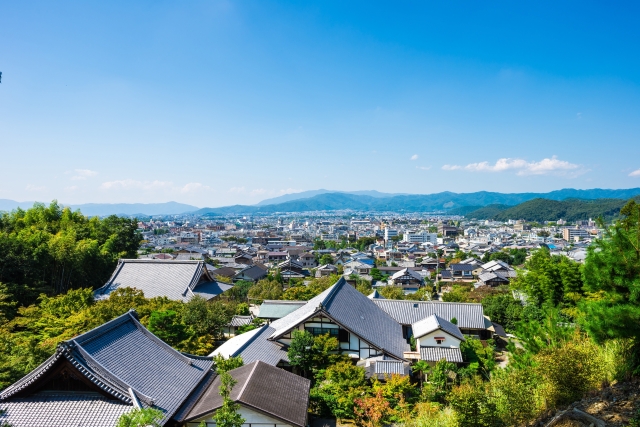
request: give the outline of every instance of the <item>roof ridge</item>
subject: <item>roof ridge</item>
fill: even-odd
[[[263,363],[262,361],[257,360],[253,362],[254,366],[252,368],[239,393],[236,400],[240,400],[244,391],[251,380],[252,377],[259,363]]]
[[[337,292],[346,282],[346,280],[342,276],[333,286],[329,288],[330,290],[329,292],[321,302],[321,305],[325,307],[329,305],[332,301]]]
[[[136,319],[135,318],[132,313],[137,313],[132,309],[125,313],[109,321],[75,337],[64,342],[71,344],[75,342],[79,342],[86,343],[111,330],[132,319]]]

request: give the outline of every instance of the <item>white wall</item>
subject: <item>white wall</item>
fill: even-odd
[[[290,425],[282,423],[282,421],[276,419],[263,414],[241,405],[239,413],[245,420],[243,427],[249,427],[250,423],[252,427],[294,427]],[[207,427],[215,427],[216,425],[212,414],[211,416],[202,418],[196,421],[187,423],[187,427],[197,427],[203,421],[205,422]]]
[[[452,347],[459,348],[460,346],[461,340],[441,330],[437,330],[425,335],[421,337],[416,337],[416,344],[417,348],[424,347]],[[442,344],[438,344],[435,339],[435,337],[444,337],[445,339]]]

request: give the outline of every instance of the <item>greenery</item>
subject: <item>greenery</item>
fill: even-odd
[[[206,355],[213,350],[216,339],[222,338],[222,327],[229,322],[235,310],[234,303],[208,302],[196,297],[187,303],[172,301],[164,297],[146,298],[141,291],[128,288],[120,288],[111,293],[109,299],[94,301],[92,289],[71,290],[65,294],[54,296],[41,295],[37,304],[19,307],[11,306],[12,315],[0,320],[0,388],[6,387],[36,367],[54,352],[57,344],[85,332],[135,308],[141,323],[166,340],[178,350],[193,354]],[[3,301],[3,287],[0,287],[0,302]]]
[[[142,238],[137,231],[137,220],[112,216],[102,219],[95,217],[90,218],[68,208],[63,208],[55,201],[48,206],[38,203],[28,210],[18,209],[10,213],[0,214],[0,283],[4,283],[5,298],[19,306],[29,305],[35,303],[39,295],[44,293],[50,296],[66,292],[71,289],[88,288],[97,288],[103,285],[113,272],[119,258],[135,258]]]
[[[162,424],[159,423],[164,416],[163,412],[154,408],[136,408],[129,412],[121,415],[117,423],[116,427],[158,427]]]
[[[222,427],[241,427],[246,420],[239,414],[240,405],[234,402],[230,397],[231,392],[233,387],[237,384],[236,380],[232,378],[228,371],[219,372],[220,383],[219,392],[223,399],[223,402],[221,407],[217,409],[213,416],[217,426]]]
[[[490,219],[498,221],[506,221],[509,219],[523,219],[527,221],[536,221],[542,223],[547,220],[563,219],[569,221],[586,220],[590,218],[595,218],[602,217],[608,220],[616,218],[621,208],[625,205],[626,201],[618,199],[606,199],[590,200],[570,199],[558,201],[539,198],[525,202],[501,211],[487,217],[482,217],[472,212],[468,216],[480,219]]]

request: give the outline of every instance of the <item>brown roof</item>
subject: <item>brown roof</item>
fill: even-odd
[[[237,381],[231,392],[231,399],[244,406],[292,425],[302,427],[306,426],[309,400],[310,381],[304,378],[263,362],[257,361],[230,371],[231,376]],[[186,416],[185,420],[190,421],[208,416],[222,406],[222,398],[219,393],[220,378],[216,377],[208,386]]]

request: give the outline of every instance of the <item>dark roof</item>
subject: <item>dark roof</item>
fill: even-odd
[[[458,263],[456,264],[450,264],[450,269],[453,271],[472,271],[477,268],[477,266],[470,264],[462,263]]]
[[[193,295],[199,295],[208,300],[213,298],[234,287],[233,285],[215,281],[197,284],[193,291]]]
[[[256,265],[251,265],[239,271],[235,276],[237,277],[242,275],[247,277],[253,280],[257,280],[262,278],[267,275],[268,270],[262,268]]]
[[[436,314],[444,319],[451,319],[455,317],[458,321],[457,326],[463,329],[486,329],[482,304],[470,303],[436,302],[437,301],[421,301],[378,299],[370,300],[402,325],[410,325],[431,315]]]
[[[502,337],[507,337],[507,335],[502,325],[498,324],[499,323],[492,322],[495,332],[494,335],[496,335]]]
[[[0,393],[0,402],[37,391],[60,363],[69,363],[83,379],[87,383],[92,383],[97,391],[129,405],[134,405],[138,401],[145,407],[152,406],[161,410],[165,415],[163,423],[171,417],[211,368],[213,363],[211,358],[187,355],[178,352],[156,337],[139,323],[135,317],[135,312],[129,312],[73,339],[60,343],[54,355],[30,373]],[[58,419],[64,419],[65,414],[57,414]]]
[[[107,298],[111,292],[118,288],[130,287],[142,290],[147,298],[163,296],[173,300],[187,301],[195,295],[194,291],[204,274],[206,282],[212,280],[203,261],[188,261],[141,259],[121,259],[111,277],[104,286],[96,290],[94,294],[97,299]]]
[[[372,302],[378,300],[371,300],[347,283],[344,278],[340,278],[335,284],[311,300],[297,310],[271,324],[275,330],[270,339],[276,339],[319,312],[323,313],[340,325],[369,343],[374,347],[398,358],[403,359],[403,353],[408,350],[408,344],[403,337],[401,325]]]
[[[251,315],[244,316],[240,315],[234,315],[231,320],[227,326],[237,327],[246,325],[251,324],[252,321],[254,317]]]
[[[292,425],[302,427],[306,426],[309,400],[310,381],[304,378],[260,361],[257,361],[233,370],[228,373],[237,381],[231,392],[230,398],[237,403]],[[222,406],[223,401],[219,393],[220,379],[218,375],[208,386],[186,416],[184,420],[196,420],[207,416]]]

